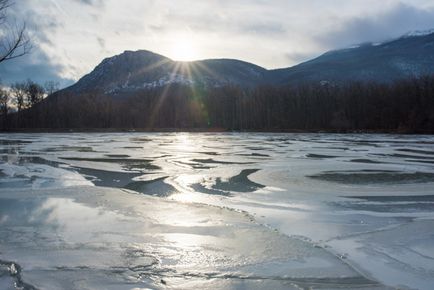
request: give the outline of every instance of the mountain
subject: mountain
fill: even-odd
[[[279,131],[380,132],[434,133],[434,33],[407,34],[401,38],[379,44],[364,44],[356,47],[328,52],[310,61],[286,69],[268,70],[246,62],[227,59],[205,60],[190,62],[178,62],[148,51],[127,51],[119,55],[106,59],[91,72],[72,86],[51,95],[28,109],[0,118],[0,128],[46,128],[63,130],[72,128],[89,129],[95,128],[155,130],[236,130]],[[325,83],[345,85],[316,86],[312,89],[298,84],[321,84]],[[424,78],[413,78],[423,75],[432,75]],[[356,86],[350,81],[361,81]],[[388,83],[391,85],[380,85],[376,83]]]
[[[271,71],[268,75],[270,82],[281,84],[285,84],[289,83],[294,84],[326,81],[336,83],[341,83],[351,81],[365,81],[390,82],[399,79],[411,77],[418,77],[424,75],[434,74],[434,31],[432,30],[425,33],[419,32],[407,34],[400,38],[390,41],[378,44],[370,43],[363,44],[353,48],[337,50],[328,52],[316,58],[293,67]]]
[[[264,81],[266,76],[267,70],[253,64],[237,60],[225,59],[217,59],[188,62],[180,62],[174,61],[164,56],[145,50],[128,51],[110,58],[105,59],[90,73],[82,78],[74,85],[67,90],[77,93],[83,92],[97,88],[108,94],[117,94],[139,90],[165,86],[174,83],[188,85],[200,85],[208,87],[219,87],[231,84],[235,84],[245,87],[252,87]]]
[[[166,57],[146,50],[130,51],[105,59],[92,71],[66,90],[71,93],[77,94],[97,89],[105,94],[119,95],[140,90],[161,87],[174,83],[179,84],[209,87],[220,87],[230,85],[234,85],[242,87],[254,87],[261,84],[282,85],[290,84],[294,85],[306,83],[345,83],[349,81],[373,81],[386,83],[399,79],[424,75],[434,74],[434,30],[424,33],[419,32],[405,35],[400,38],[379,44],[369,43],[363,44],[356,47],[331,51],[311,60],[289,68],[269,70],[247,62],[230,59],[216,59],[187,62],[174,61]]]

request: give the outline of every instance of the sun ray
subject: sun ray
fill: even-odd
[[[161,106],[165,100],[168,92],[178,71],[179,71],[180,63],[177,61],[174,65],[173,69],[170,74],[168,83],[164,88],[162,93],[152,111],[150,117],[150,125],[149,123],[150,128],[154,128],[155,117],[156,117]]]
[[[197,71],[200,75],[201,72],[199,71],[202,70],[209,74],[212,77],[219,80],[223,81],[222,76],[209,69],[207,66],[200,62],[195,62],[193,67],[192,69]]]
[[[195,62],[187,62],[189,63],[184,63],[184,67],[186,71],[188,78],[193,81],[192,82],[191,91],[192,89],[192,102],[196,102],[196,107],[200,116],[202,122],[204,121],[207,126],[211,125],[209,117],[208,110],[206,103],[204,102],[203,95],[203,88],[201,88],[198,84],[194,82],[194,77],[192,71],[196,69]],[[196,73],[200,74],[200,71]]]
[[[134,77],[141,74],[149,72],[166,64],[168,64],[172,61],[169,59],[165,58],[157,62],[151,64],[137,71],[129,77]]]

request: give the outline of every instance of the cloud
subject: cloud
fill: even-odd
[[[99,37],[97,37],[97,41],[101,49],[101,50],[105,51],[106,49],[106,43],[104,39],[105,38]]]
[[[284,0],[209,0],[205,1],[189,0],[73,0],[21,0],[16,2],[13,8],[16,18],[25,20],[35,49],[32,55],[16,61],[0,64],[0,76],[4,79],[22,79],[28,77],[64,80],[76,80],[94,68],[103,58],[118,54],[125,50],[147,49],[171,57],[177,46],[187,43],[195,49],[198,59],[213,58],[235,58],[251,62],[269,68],[292,66],[329,50],[369,41],[377,42],[400,36],[408,31],[434,28],[434,4],[432,0],[314,0],[306,1]]]
[[[74,1],[79,3],[82,4],[92,6],[98,6],[100,7],[104,5],[102,4],[104,4],[102,0],[74,0]]]
[[[292,63],[300,63],[308,59],[311,59],[316,56],[315,53],[297,52],[289,52],[284,54],[285,58],[286,58]]]
[[[196,5],[193,9],[185,0],[181,1],[185,5],[184,9],[173,9],[177,7],[168,6],[160,12],[158,23],[150,23],[149,28],[158,32],[183,30],[195,33],[209,33],[230,34],[234,35],[238,34],[243,35],[250,34],[267,38],[276,35],[282,35],[286,33],[286,29],[283,22],[278,19],[271,19],[264,17],[259,13],[264,5],[264,1],[234,1],[215,1],[203,2],[207,4]],[[218,7],[218,9],[212,9],[212,3]]]
[[[325,46],[339,48],[366,42],[379,42],[399,37],[410,31],[421,30],[426,30],[434,28],[434,9],[422,9],[403,3],[399,3],[388,11],[374,15],[370,15],[363,17],[352,18],[342,22],[336,30],[325,34],[318,35],[317,40]]]
[[[56,81],[63,87],[73,84],[74,80],[61,77],[59,73],[63,68],[62,66],[51,63],[48,57],[42,52],[36,48],[32,52],[31,54],[5,62],[0,65],[0,76],[3,84],[10,84],[19,81],[23,81],[27,79],[30,79],[41,84],[51,80]]]
[[[41,83],[52,80],[57,81],[64,86],[72,84],[73,80],[69,78],[62,77],[61,73],[65,68],[63,64],[53,62],[46,52],[44,48],[49,48],[56,49],[56,45],[51,37],[55,31],[63,28],[63,24],[58,21],[56,17],[41,17],[30,10],[22,9],[23,5],[29,4],[28,0],[22,0],[22,2],[15,3],[8,11],[10,17],[14,19],[17,23],[21,22],[25,22],[28,35],[32,45],[32,48],[29,53],[21,57],[4,62],[0,64],[0,78],[3,83],[8,84],[19,81],[23,81],[27,79],[31,79],[37,82]]]

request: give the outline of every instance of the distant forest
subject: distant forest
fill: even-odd
[[[0,123],[4,130],[47,128],[60,130],[69,128],[80,129],[99,129],[108,128],[154,130],[170,129],[177,130],[229,130],[286,131],[381,132],[422,133],[434,133],[434,76],[397,81],[391,84],[369,83],[350,83],[338,86],[323,82],[317,85],[283,86],[284,87],[262,86],[252,89],[245,89],[234,86],[210,88],[176,85],[144,90],[116,96],[109,96],[97,91],[77,95],[61,91],[52,94],[48,97],[32,104],[27,108],[11,114],[4,110]]]

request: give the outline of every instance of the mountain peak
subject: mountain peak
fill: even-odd
[[[155,56],[163,58],[168,58],[164,56],[149,50],[141,49],[137,50],[126,50],[117,56],[127,55],[138,56]]]
[[[214,59],[185,62],[174,61],[168,57],[146,50],[139,50],[135,51],[127,50],[122,53],[105,59],[90,73],[82,78],[74,85],[70,89],[75,92],[80,92],[93,89],[101,90],[107,94],[117,94],[164,86],[172,84],[193,85],[199,85],[207,87],[218,87],[232,84],[247,87],[254,86],[263,82],[266,69],[250,63],[233,59]]]
[[[410,31],[397,38],[395,38],[383,41],[377,42],[364,42],[360,43],[341,49],[337,49],[326,52],[325,54],[342,51],[343,50],[347,50],[360,48],[373,46],[377,46],[390,43],[395,41],[397,40],[415,37],[419,37],[428,36],[432,34],[434,34],[434,29],[430,29],[426,30],[416,30]]]
[[[163,59],[170,60],[170,59],[162,55],[153,52],[148,50],[142,50],[126,50],[119,54],[104,59],[100,64],[108,63],[112,63],[115,61],[131,61],[131,60],[143,62],[146,61],[159,60]]]

